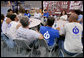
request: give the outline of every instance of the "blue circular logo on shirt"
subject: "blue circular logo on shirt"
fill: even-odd
[[[76,34],[80,33],[79,32],[79,29],[75,26],[73,29],[73,33]]]

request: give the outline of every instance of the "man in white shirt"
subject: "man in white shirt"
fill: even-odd
[[[63,29],[66,23],[67,25],[68,21],[66,21],[64,17],[60,17],[60,19],[54,22],[53,26],[51,27],[55,29],[59,28],[60,30],[59,29],[59,34],[62,35],[63,33]]]
[[[2,22],[2,27],[1,27],[3,34],[7,34],[6,33],[8,26],[8,25],[11,21],[10,16],[13,14],[7,13],[7,15],[4,19],[3,24]]]
[[[39,9],[38,8],[34,14],[34,18],[39,19],[41,19],[41,15],[42,16],[40,12],[39,13]]]
[[[14,47],[14,43],[12,39],[7,36],[7,32],[11,30],[7,30],[10,26],[11,18],[12,14],[9,13],[8,12],[7,17],[6,16],[3,22],[2,27],[1,39],[4,40],[5,44],[6,43],[8,47],[13,48]],[[13,34],[13,33],[12,32],[12,34]]]
[[[71,23],[68,23],[65,25],[63,33],[65,34],[64,48],[65,52],[66,52],[71,55],[73,55],[77,53],[82,53],[83,51],[82,52],[83,48],[82,41],[81,40],[83,28],[81,24],[77,23],[78,15],[76,14],[71,14],[69,18],[69,22]],[[62,47],[63,47],[63,46],[62,45]]]
[[[9,38],[16,39],[16,32],[18,24],[19,24],[17,16],[14,14],[12,14],[10,18],[11,20],[11,21],[8,28],[7,29],[7,35]]]

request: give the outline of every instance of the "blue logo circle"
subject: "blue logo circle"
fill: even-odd
[[[75,26],[73,29],[73,33],[76,34],[80,33],[79,32],[79,29]]]

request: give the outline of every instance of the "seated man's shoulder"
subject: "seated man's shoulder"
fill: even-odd
[[[52,31],[56,33],[60,31],[52,28]]]
[[[40,27],[41,29],[46,28],[46,26],[42,26]]]

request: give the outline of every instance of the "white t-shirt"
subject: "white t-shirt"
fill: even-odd
[[[36,13],[35,11],[34,16],[34,17],[40,19],[42,15],[40,14],[42,13]]]
[[[62,19],[67,21],[68,17],[67,15],[64,15],[60,17]]]
[[[17,38],[22,38],[27,39],[28,42],[30,42],[39,38],[40,34],[33,30],[28,29],[24,28],[22,26],[18,28],[17,31]]]
[[[13,22],[10,22],[9,27],[7,29],[7,36],[13,39],[16,39],[16,29],[17,31],[16,27],[18,24],[19,23],[15,21],[11,21]]]
[[[2,31],[5,35],[8,27],[8,24],[6,22],[7,17],[6,16],[2,24],[2,25],[1,29],[2,27]]]
[[[66,24],[64,29],[65,37],[64,46],[65,50],[66,50],[73,53],[81,53],[83,48],[81,39],[82,35],[83,28],[81,24],[74,22],[70,23],[68,23]]]
[[[60,27],[59,34],[62,35],[63,33],[63,29],[66,23],[67,25],[68,21],[59,20],[57,21],[56,21],[52,27],[52,28],[56,29],[56,28]]]

